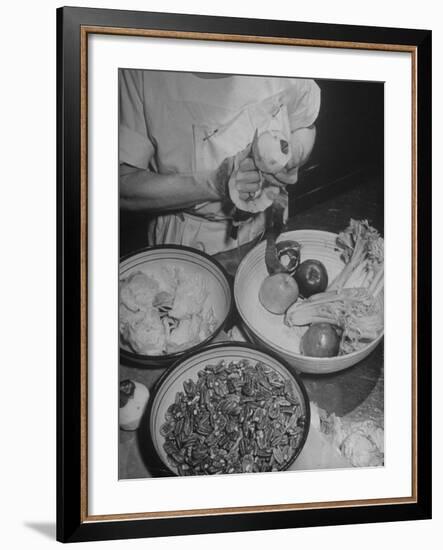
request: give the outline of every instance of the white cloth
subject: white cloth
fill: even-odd
[[[246,76],[230,76],[222,78],[202,78],[192,73],[126,70],[120,70],[120,110],[119,161],[141,169],[148,169],[163,174],[171,173],[190,174],[216,169],[225,158],[236,154],[251,142],[256,128],[259,132],[272,126],[286,133],[312,125],[317,117],[320,105],[320,90],[313,80]],[[211,254],[232,248],[250,241],[260,234],[264,227],[264,215],[259,215],[239,228],[238,241],[229,237],[230,226],[219,202],[198,204],[184,212],[158,216],[149,223],[148,232],[149,244],[175,243],[200,248]]]

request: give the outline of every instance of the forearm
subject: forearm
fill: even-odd
[[[295,166],[302,166],[308,159],[314,146],[316,135],[316,130],[315,126],[310,126],[312,127],[298,129],[291,132],[291,138],[292,160],[289,167],[291,168]]]
[[[220,199],[210,182],[210,179],[203,174],[194,175],[168,174],[159,174],[145,170],[135,169],[125,166],[121,166],[120,175],[120,204],[123,209],[134,210],[144,210],[150,212],[184,209],[205,201],[216,201]]]

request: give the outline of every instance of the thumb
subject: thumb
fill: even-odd
[[[245,148],[236,155],[236,159],[238,164],[242,162],[244,160],[252,155],[252,148],[254,143],[257,139],[258,135],[258,131],[256,130],[254,134],[253,139]]]

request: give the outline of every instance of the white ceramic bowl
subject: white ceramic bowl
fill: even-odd
[[[284,325],[284,315],[275,315],[267,311],[260,303],[258,297],[259,290],[263,280],[268,274],[264,261],[266,243],[262,242],[247,254],[243,259],[236,274],[234,288],[234,300],[245,330],[249,337],[258,344],[276,353],[299,371],[314,374],[330,373],[342,370],[354,365],[363,359],[372,352],[382,339],[383,333],[361,350],[345,355],[328,358],[316,358],[301,355],[299,349],[300,339],[307,327],[292,328]],[[330,283],[344,266],[336,246],[336,234],[328,232],[315,230],[298,230],[285,233],[280,236],[279,240],[295,240],[301,244],[301,261],[308,259],[316,259],[322,262],[327,270]],[[383,308],[383,293],[379,293],[379,299]]]
[[[198,344],[176,353],[157,355],[142,355],[134,353],[131,349],[120,342],[120,353],[121,359],[124,363],[142,367],[157,367],[170,364],[187,353],[199,349],[213,339],[223,327],[232,308],[232,293],[227,274],[221,265],[211,257],[197,250],[187,247],[172,245],[164,245],[145,249],[122,259],[120,263],[120,279],[125,278],[135,271],[141,271],[160,279],[162,266],[168,265],[183,268],[190,277],[196,273],[203,274],[208,292],[207,302],[213,309],[217,323],[210,336]]]
[[[178,475],[176,468],[170,464],[163,446],[165,439],[160,430],[165,421],[165,415],[168,408],[174,402],[177,392],[183,392],[183,383],[190,379],[197,381],[198,377],[198,371],[203,370],[205,366],[217,364],[222,360],[231,361],[247,360],[254,363],[261,362],[269,368],[274,370],[284,379],[289,379],[300,402],[305,419],[303,436],[298,447],[293,455],[282,465],[281,469],[287,469],[291,466],[303,448],[309,431],[310,419],[310,409],[308,396],[302,381],[278,358],[244,343],[215,343],[195,354],[178,361],[167,370],[157,382],[151,394],[151,398],[138,434],[141,451],[149,469],[159,475]]]

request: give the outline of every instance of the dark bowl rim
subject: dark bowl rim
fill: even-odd
[[[165,364],[171,364],[171,362],[179,359],[190,353],[198,351],[216,337],[220,333],[229,317],[232,313],[234,306],[234,300],[233,285],[230,280],[229,275],[225,268],[216,260],[211,256],[204,252],[194,248],[182,245],[166,244],[164,245],[155,245],[142,248],[121,257],[119,261],[119,267],[124,262],[137,255],[147,251],[168,249],[171,250],[184,250],[200,256],[208,260],[220,270],[227,283],[229,291],[229,300],[228,309],[226,314],[215,331],[204,340],[187,349],[169,354],[159,355],[144,355],[135,353],[123,348],[119,344],[119,350],[120,356],[129,360],[135,368],[141,368],[150,369],[160,367]]]
[[[154,385],[151,390],[148,405],[145,410],[142,421],[138,430],[138,440],[143,460],[147,466],[143,449],[150,455],[149,469],[155,468],[156,473],[160,476],[177,477],[181,477],[166,464],[163,461],[157,452],[151,430],[150,422],[153,404],[158,393],[165,380],[186,360],[199,355],[189,353],[176,361],[163,372]],[[287,471],[297,458],[304,447],[310,430],[311,420],[310,400],[305,386],[299,374],[283,359],[276,354],[258,346],[243,342],[217,342],[209,345],[198,353],[202,353],[216,349],[236,347],[253,351],[258,351],[280,363],[297,385],[300,391],[305,411],[305,420],[303,434],[300,444],[294,454],[287,460],[279,471]]]

